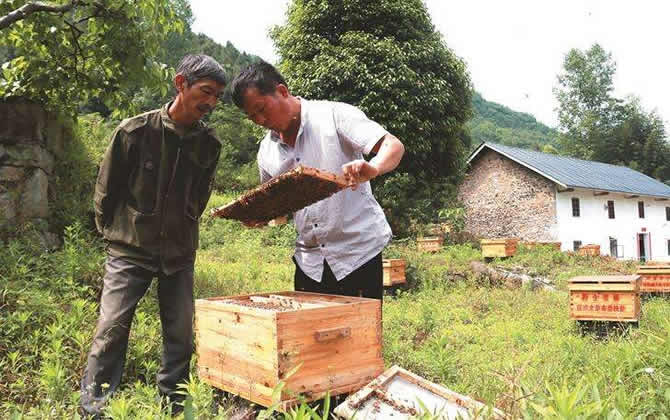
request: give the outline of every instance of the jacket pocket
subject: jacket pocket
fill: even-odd
[[[130,204],[126,204],[117,208],[114,215],[114,222],[104,228],[104,237],[111,242],[118,242],[134,246],[140,248],[150,248],[157,243],[160,233],[160,226],[157,225],[157,217],[155,213],[147,213],[141,212],[133,208]]]
[[[154,212],[158,193],[159,167],[159,162],[147,153],[141,155],[136,167],[130,177],[130,183],[129,187],[132,198],[131,206],[142,214],[150,214]]]

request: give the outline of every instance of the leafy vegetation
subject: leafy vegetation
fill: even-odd
[[[493,263],[552,278],[560,291],[511,290],[488,284],[469,270],[469,262],[482,259],[479,250],[470,243],[449,245],[437,254],[418,253],[413,242],[397,241],[385,251],[385,257],[407,259],[408,288],[384,299],[383,346],[386,366],[397,364],[431,380],[498,407],[515,416],[530,418],[664,418],[670,407],[670,302],[664,298],[644,299],[639,329],[614,329],[604,338],[581,332],[568,317],[567,279],[573,275],[633,273],[635,263],[561,253],[548,247],[521,249],[517,257]],[[66,230],[64,248],[44,254],[27,229],[19,238],[5,244],[0,261],[0,354],[0,409],[1,418],[73,418],[78,402],[78,380],[89,348],[97,312],[104,253],[101,240],[75,223]],[[236,222],[204,217],[201,223],[201,247],[196,264],[195,298],[291,289],[293,268],[290,258],[295,234],[292,225],[261,229],[244,229]],[[106,410],[110,418],[168,418],[153,382],[160,363],[160,330],[155,285],[139,305],[132,332],[123,385]],[[198,379],[194,366],[191,381],[181,390],[188,395],[184,418],[224,419],[233,411],[235,400],[219,394]],[[317,418],[322,415],[323,403],[305,404],[284,418]],[[208,206],[219,206],[230,200],[232,195],[215,195]],[[270,411],[263,414],[271,418],[279,415]]]
[[[557,131],[537,121],[532,115],[514,111],[503,105],[485,100],[476,90],[473,94],[473,101],[474,115],[467,125],[472,139],[471,148],[477,147],[482,142],[492,142],[517,147],[532,149],[539,151],[549,151],[548,147],[556,144],[558,136]]]
[[[0,3],[0,45],[8,47],[12,60],[4,62],[0,76],[0,97],[21,97],[35,100],[64,114],[74,114],[79,103],[93,97],[122,108],[130,102],[122,87],[142,85],[165,94],[169,86],[166,82],[169,75],[166,67],[153,59],[164,38],[171,30],[181,30],[181,22],[175,18],[172,2],[137,1],[129,8],[124,0],[92,1],[77,1],[46,3],[11,0]]]

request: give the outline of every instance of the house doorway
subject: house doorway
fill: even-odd
[[[647,261],[651,259],[651,248],[650,237],[649,233],[637,233],[638,251],[638,256],[639,260],[643,262]]]

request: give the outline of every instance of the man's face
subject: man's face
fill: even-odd
[[[190,84],[181,75],[177,75],[176,82],[179,93],[187,115],[193,122],[201,119],[209,112],[213,110],[217,102],[225,87],[224,85],[210,79],[200,79]]]
[[[243,109],[250,120],[259,125],[271,130],[278,132],[286,131],[291,121],[291,116],[289,111],[288,91],[279,84],[273,93],[265,95],[261,94],[256,87],[247,88],[244,94]]]

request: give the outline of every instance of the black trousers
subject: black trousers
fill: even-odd
[[[306,275],[299,266],[294,259],[296,268],[294,276],[294,290],[301,291],[328,294],[332,294],[348,296],[382,299],[383,295],[383,277],[382,254],[380,253],[341,280],[337,281],[331,269],[324,259],[324,268],[321,282],[317,282]]]
[[[181,398],[176,393],[178,384],[188,381],[190,362],[193,349],[193,317],[194,311],[193,288],[193,266],[170,275],[150,271],[120,258],[108,256],[106,263],[103,289],[100,305],[100,313],[96,331],[81,382],[81,406],[88,414],[99,414],[110,396],[119,386],[124,367],[130,329],[137,304],[145,294],[154,277],[158,277],[158,292],[159,308],[162,330],[163,349],[161,366],[157,374],[157,380],[160,393],[175,399]]]

